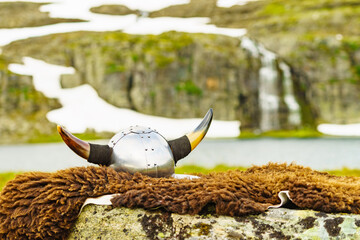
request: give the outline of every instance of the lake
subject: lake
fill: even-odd
[[[218,164],[226,164],[232,166],[242,166],[261,165],[270,162],[290,163],[292,162],[318,170],[331,169],[335,169],[344,167],[353,168],[360,168],[360,138],[355,138],[303,139],[279,139],[265,138],[263,139],[253,139],[247,140],[227,139],[205,140],[191,153],[184,159],[180,161],[178,165],[184,165],[193,164],[206,167],[212,167]],[[70,167],[92,165],[76,155],[63,143],[49,143],[47,144],[5,145],[0,146],[0,172],[13,171],[54,171]]]

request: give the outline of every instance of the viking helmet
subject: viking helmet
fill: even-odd
[[[171,176],[174,172],[175,164],[181,159],[187,156],[199,144],[206,134],[210,126],[214,114],[211,108],[205,116],[202,121],[195,130],[177,139],[168,141],[160,134],[155,130],[148,127],[136,126],[132,126],[127,129],[121,131],[113,136],[107,145],[101,145],[88,143],[74,136],[62,127],[58,125],[57,130],[66,144],[77,154],[92,163],[109,166],[118,171],[125,171],[131,173],[139,172],[154,177],[164,177]]]

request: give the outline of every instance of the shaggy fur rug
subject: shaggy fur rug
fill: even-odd
[[[200,214],[205,210],[221,215],[237,216],[262,213],[271,205],[279,204],[280,200],[277,195],[281,190],[289,190],[291,198],[294,204],[303,209],[311,209],[328,212],[360,213],[360,178],[354,177],[338,177],[292,164],[269,164],[261,167],[254,166],[246,171],[232,171],[203,175],[198,179],[153,178],[139,174],[131,175],[127,173],[117,172],[107,167],[80,167],[63,170],[53,173],[34,172],[21,174],[7,184],[0,196],[0,238],[5,239],[66,239],[69,231],[76,219],[82,205],[87,198],[96,197],[107,194],[121,193],[112,199],[113,206],[140,207],[147,209],[158,208],[171,212],[183,214]]]

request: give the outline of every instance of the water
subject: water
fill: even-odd
[[[338,169],[343,167],[354,168],[360,168],[360,139],[356,138],[340,139],[335,138],[323,139],[277,139],[266,138],[262,139],[242,140],[209,140],[199,145],[198,149],[192,153],[182,164],[194,164],[208,167],[212,167],[218,164],[224,164],[232,166],[247,166],[268,164],[268,162],[289,163],[293,162],[297,164],[310,167],[317,170],[334,169]]]
[[[261,61],[261,67],[259,71],[259,100],[261,113],[260,126],[259,126],[262,131],[267,131],[277,129],[281,129],[279,118],[280,97],[279,90],[279,77],[283,79],[283,88],[285,95],[284,100],[286,105],[289,110],[288,122],[292,125],[296,126],[300,124],[300,108],[293,93],[293,89],[290,70],[289,66],[282,62],[277,58],[276,54],[268,50],[263,46],[247,37],[242,37],[241,47],[245,49],[251,53],[253,57],[260,57]],[[280,69],[281,69],[283,76],[278,76],[277,63]]]
[[[335,139],[277,139],[227,140],[205,140],[187,157],[179,162],[179,166],[183,165],[194,164],[205,167],[213,167],[218,164],[226,164],[232,166],[241,166],[262,165],[269,162],[290,163],[292,162],[318,170],[331,169],[336,169],[344,167],[353,168],[360,168],[360,139]],[[77,156],[63,143],[53,143],[51,144],[7,145],[0,146],[0,172],[13,171],[54,171],[70,167],[91,165],[81,158]]]

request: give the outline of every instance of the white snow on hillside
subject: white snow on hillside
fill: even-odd
[[[360,123],[355,123],[357,124],[321,124],[317,127],[318,131],[324,134],[336,136],[360,136]]]
[[[259,0],[218,0],[217,2],[217,6],[220,7],[229,8],[233,6],[240,5],[244,5],[248,3],[248,2],[257,1]]]
[[[40,11],[49,12],[51,17],[64,18],[75,18],[88,21],[86,22],[61,23],[46,26],[10,29],[0,29],[0,47],[17,40],[57,33],[62,33],[80,31],[114,31],[119,30],[132,34],[160,34],[167,31],[178,31],[194,33],[204,33],[221,34],[234,37],[240,37],[246,34],[246,29],[220,28],[210,24],[209,18],[175,18],[167,17],[155,18],[139,17],[135,15],[117,16],[91,13],[89,8],[107,4],[119,4],[145,12],[158,10],[169,6],[189,3],[189,0],[69,0],[20,0],[24,2],[43,2],[48,4],[41,6]],[[199,120],[180,120],[155,117],[141,114],[125,109],[116,108],[108,104],[100,98],[92,87],[88,85],[84,85],[71,89],[60,89],[59,76],[64,73],[73,73],[74,69],[51,65],[31,58],[24,58],[24,65],[13,64],[10,69],[16,73],[34,76],[34,84],[37,90],[43,92],[46,96],[58,98],[63,105],[61,109],[51,111],[48,115],[49,120],[63,125],[73,132],[81,132],[88,128],[93,128],[99,131],[117,131],[132,124],[147,125],[157,128],[162,133],[169,132],[168,136],[175,137],[193,128]],[[346,125],[322,124],[317,127],[319,131],[329,135],[350,136],[360,136],[360,123]],[[239,132],[239,122],[230,122],[214,121],[208,134],[209,136],[226,137],[237,136]],[[238,5],[243,5],[253,0],[217,0],[217,6],[226,8]],[[15,2],[18,0],[0,0],[0,2]],[[45,77],[50,80],[45,82]],[[173,126],[179,126],[175,130]]]
[[[63,108],[51,111],[47,115],[48,120],[64,126],[70,131],[77,133],[83,132],[88,128],[98,131],[106,131],[117,132],[132,125],[139,125],[154,128],[168,139],[177,138],[195,129],[202,119],[173,119],[151,116],[143,114],[127,109],[121,109],[109,104],[99,97],[96,91],[90,85],[86,84],[70,89],[62,89],[60,85],[60,75],[75,73],[73,68],[52,65],[32,58],[27,57],[23,59],[24,64],[10,64],[9,69],[14,72],[20,74],[33,76],[33,80],[35,88],[50,98],[58,98]],[[206,137],[237,137],[239,134],[239,121],[213,121]],[[207,110],[208,109],[204,109],[204,116]]]
[[[85,20],[88,22],[79,22],[61,23],[37,27],[33,27],[9,29],[0,29],[0,46],[5,45],[17,40],[58,33],[62,33],[80,31],[112,31],[121,30],[126,33],[135,34],[159,34],[169,31],[175,31],[195,33],[204,33],[228,35],[234,37],[238,37],[242,36],[246,33],[246,29],[226,28],[221,28],[211,24],[209,18],[183,18],[163,17],[157,18],[139,17],[133,14],[123,16],[100,14],[92,13],[89,8],[105,4],[122,4],[130,8],[145,11],[152,11],[173,5],[188,3],[190,1],[180,0],[139,0],[135,1],[129,0],[90,0],[50,0],[51,4],[43,5],[40,9],[44,12],[49,12],[50,16],[55,18],[72,18]],[[0,0],[1,3],[8,0]]]

